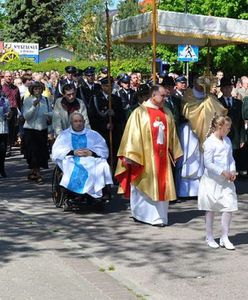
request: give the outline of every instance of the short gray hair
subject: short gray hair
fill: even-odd
[[[72,113],[71,114],[69,120],[70,120],[70,124],[72,124],[72,120],[75,115],[76,117],[76,115],[81,117],[83,120],[84,122],[84,115],[83,117],[82,113],[76,111]]]

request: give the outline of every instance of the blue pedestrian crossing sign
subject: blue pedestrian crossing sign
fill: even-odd
[[[197,62],[199,57],[199,47],[197,46],[190,45],[186,44],[188,45],[178,45],[178,61],[189,62]]]

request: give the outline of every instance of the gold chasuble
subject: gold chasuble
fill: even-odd
[[[198,100],[195,98],[191,89],[187,89],[184,95],[183,108],[183,114],[189,121],[191,125],[192,131],[196,134],[200,141],[201,147],[206,139],[208,133],[213,119],[215,114],[222,115],[226,115],[227,111],[218,100],[215,96],[211,95],[207,95],[203,101]]]
[[[130,184],[134,185],[139,190],[155,201],[175,200],[176,196],[171,164],[179,158],[182,154],[182,150],[177,136],[173,117],[170,112],[165,109],[157,109],[149,100],[134,110],[130,116],[126,125],[117,156],[118,156],[118,162],[115,177],[120,183],[119,193],[124,193],[128,197],[130,194]],[[128,159],[136,163],[135,165],[128,163]]]

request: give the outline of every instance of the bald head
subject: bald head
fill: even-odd
[[[78,112],[75,112],[71,114],[70,119],[71,126],[74,131],[82,131],[84,129],[84,125],[85,123],[84,118],[82,114]]]

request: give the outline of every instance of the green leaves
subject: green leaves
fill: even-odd
[[[118,5],[118,19],[124,19],[128,17],[137,15],[137,14],[141,13],[141,8],[137,0],[121,0]]]
[[[64,20],[61,16],[61,10],[64,4],[68,0],[41,0],[39,1],[35,0],[31,1],[23,0],[7,0],[5,4],[6,20],[6,24],[4,32],[4,39],[9,41],[22,42],[39,42],[40,47],[44,47],[48,44],[52,44],[61,43],[63,35],[63,30]]]
[[[32,69],[33,72],[44,72],[54,70],[58,70],[62,75],[66,66],[68,66],[68,62],[62,62],[50,59],[48,61],[37,64],[35,64],[32,60],[28,59],[22,59],[20,60],[16,60],[2,66],[1,65],[1,69],[7,70]],[[136,70],[138,70],[144,75],[149,75],[151,72],[151,60],[148,56],[148,59],[124,59],[112,61],[111,65],[112,75],[115,76],[119,75],[120,73],[129,72]],[[106,66],[106,60],[93,61],[85,60],[80,61],[71,61],[70,64],[75,66],[81,69],[85,69],[88,65],[94,66],[100,74],[100,68]]]

